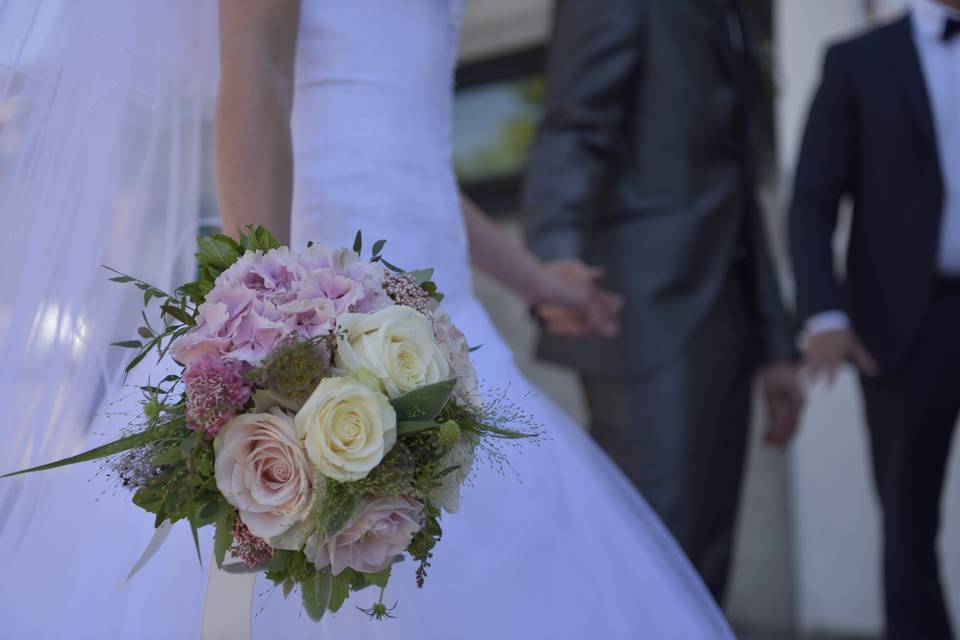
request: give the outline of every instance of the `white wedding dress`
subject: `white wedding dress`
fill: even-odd
[[[443,518],[444,534],[423,589],[416,588],[411,561],[397,564],[386,594],[386,604],[398,603],[393,620],[371,621],[354,606],[368,607],[377,596],[372,590],[356,594],[340,611],[316,624],[304,616],[297,596],[287,599],[265,579],[258,579],[253,606],[254,639],[407,640],[466,640],[709,639],[733,637],[723,616],[669,534],[629,482],[574,422],[523,380],[506,345],[471,292],[467,244],[451,162],[452,77],[461,8],[458,0],[310,0],[302,2],[293,122],[295,155],[294,247],[309,242],[349,246],[360,228],[368,246],[385,238],[387,259],[406,268],[434,267],[447,310],[472,343],[483,347],[473,354],[480,379],[487,388],[506,390],[548,433],[542,444],[509,451],[513,470],[502,474],[480,463],[462,494],[460,513]],[[166,640],[199,637],[207,576],[199,566],[187,526],[179,523],[151,562],[124,588],[118,586],[153,534],[152,518],[129,504],[129,495],[94,474],[90,464],[25,478],[48,487],[36,504],[20,504],[0,516],[31,524],[0,531],[0,638]],[[114,433],[117,421],[106,418],[91,431]],[[202,557],[211,558],[210,532],[201,532]]]
[[[255,637],[324,638],[587,640],[593,638],[707,639],[730,636],[723,617],[673,540],[633,487],[579,427],[523,379],[508,348],[472,294],[467,242],[451,160],[452,73],[455,60],[461,8],[459,0],[333,0],[302,3],[293,116],[295,185],[292,231],[294,247],[313,242],[348,247],[359,228],[368,245],[385,238],[387,259],[406,268],[434,267],[446,309],[473,344],[483,346],[473,354],[479,377],[487,388],[503,389],[545,428],[548,440],[510,453],[514,472],[499,473],[481,463],[462,495],[460,512],[443,519],[444,535],[423,589],[415,587],[413,562],[397,564],[384,601],[397,602],[396,619],[372,622],[352,605],[370,606],[377,594],[362,592],[318,626],[299,614],[299,602],[273,594],[254,622]],[[257,592],[269,592],[270,584],[261,580]]]

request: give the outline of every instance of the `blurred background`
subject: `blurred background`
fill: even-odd
[[[824,638],[879,638],[882,630],[879,513],[869,473],[868,446],[859,389],[852,371],[844,371],[833,387],[813,387],[799,436],[786,454],[763,447],[755,427],[743,500],[733,581],[727,609],[740,637],[750,639]],[[517,209],[527,150],[537,124],[544,87],[542,71],[551,22],[551,0],[480,0],[466,3],[455,109],[455,162],[465,190],[512,233],[521,236]],[[824,50],[829,43],[903,14],[907,0],[750,0],[742,3],[760,45],[758,52],[767,87],[761,195],[786,295],[793,296],[786,266],[785,235],[786,199],[809,102],[819,80]],[[587,415],[578,383],[570,371],[531,359],[537,331],[523,305],[478,274],[475,287],[530,379],[584,425]],[[941,550],[945,583],[953,617],[960,620],[960,463],[954,455],[947,482]],[[844,236],[842,225],[836,241],[838,260],[842,259]]]

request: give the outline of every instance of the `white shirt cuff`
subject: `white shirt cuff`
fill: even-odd
[[[843,330],[849,329],[851,325],[849,317],[845,312],[838,310],[831,310],[818,313],[810,317],[806,322],[804,326],[804,333],[806,338],[825,332]]]

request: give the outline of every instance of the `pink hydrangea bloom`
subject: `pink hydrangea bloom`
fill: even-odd
[[[227,361],[220,358],[208,356],[190,363],[183,377],[186,388],[186,409],[187,427],[197,431],[203,431],[212,437],[249,401],[251,393],[251,385],[245,378],[243,374],[245,366],[240,361]]]
[[[292,334],[309,339],[333,331],[337,317],[346,312],[369,313],[394,304],[384,290],[385,269],[380,265],[366,261],[348,249],[329,250],[315,245],[300,254],[283,247],[264,252],[248,252],[221,274],[199,310],[196,326],[174,343],[172,353],[179,362],[186,364],[211,356],[220,356],[257,365],[274,350],[280,341]]]

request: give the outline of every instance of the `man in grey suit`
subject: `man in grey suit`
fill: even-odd
[[[590,410],[593,435],[635,483],[674,534],[719,602],[726,588],[747,438],[752,381],[757,367],[769,412],[768,440],[785,445],[795,429],[802,400],[794,365],[794,327],[783,307],[767,248],[761,214],[754,196],[753,133],[756,76],[739,9],[734,0],[559,0],[556,7],[545,115],[533,147],[525,193],[529,244],[540,257],[565,270],[579,260],[602,267],[607,286],[625,295],[622,333],[617,339],[542,338],[540,356],[578,368]],[[576,322],[553,309],[540,309],[541,318],[553,329],[578,333]]]

